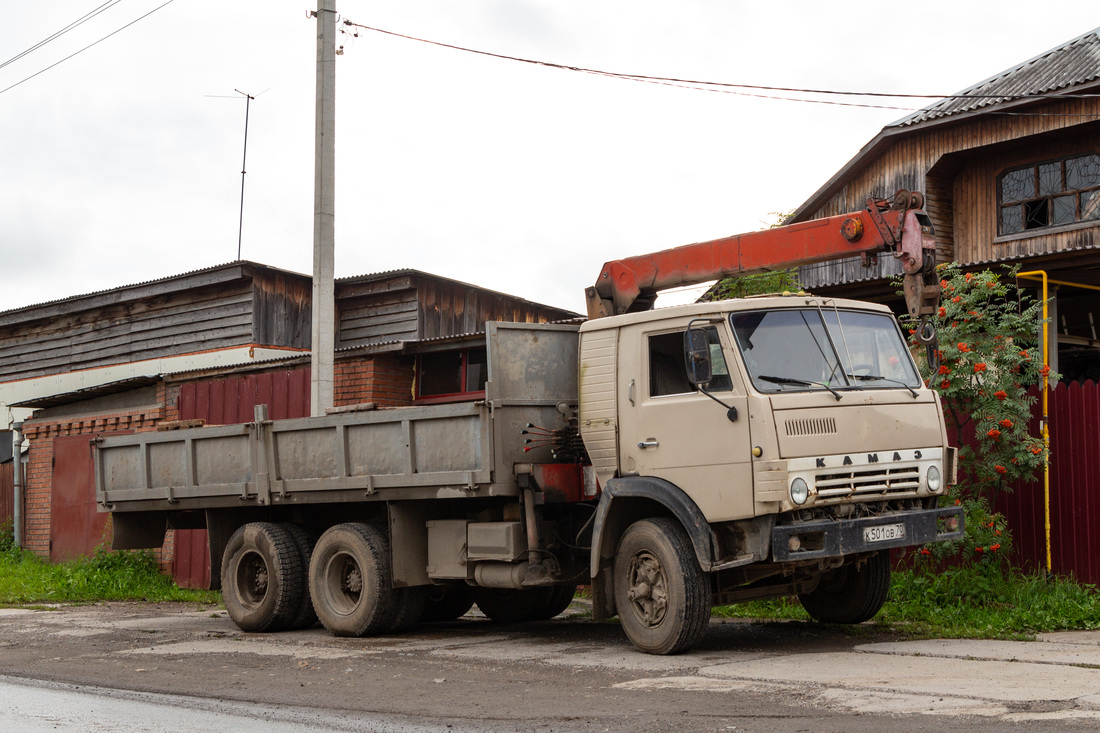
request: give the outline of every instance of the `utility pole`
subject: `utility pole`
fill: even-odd
[[[315,163],[314,249],[312,283],[311,412],[312,416],[323,416],[334,402],[334,322],[335,318],[334,287],[335,81],[336,17],[335,0],[318,0],[318,9],[315,14],[318,23],[317,52]]]

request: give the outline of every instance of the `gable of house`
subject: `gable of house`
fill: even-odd
[[[1001,262],[1032,262],[1057,270],[1070,270],[1091,280],[1100,280],[1091,270],[1100,268],[1100,218],[1091,204],[1100,182],[1096,164],[1100,141],[1100,33],[1099,28],[981,82],[886,127],[791,216],[790,223],[840,214],[865,207],[868,197],[890,197],[899,189],[922,191],[936,232],[938,260],[976,266]],[[888,300],[894,293],[890,279],[901,272],[897,261],[884,255],[874,267],[863,268],[857,258],[801,267],[799,276],[806,288],[826,293]],[[1013,226],[1012,215],[1026,220],[1027,200],[1006,200],[1006,176],[1026,176],[1029,169],[1036,180],[1030,199],[1034,213],[1049,218],[1042,226]],[[1074,196],[1072,213],[1067,214],[1069,197]],[[1047,173],[1047,185],[1037,179]]]

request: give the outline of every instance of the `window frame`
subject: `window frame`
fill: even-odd
[[[466,390],[470,360],[470,352],[480,350],[486,352],[484,366],[487,373],[488,363],[486,346],[478,345],[454,349],[450,349],[417,354],[414,366],[414,404],[433,404],[470,401],[475,401],[486,397],[486,389],[472,390]],[[423,379],[422,358],[440,354],[452,354],[456,352],[460,355],[459,376],[459,382],[463,389],[457,392],[426,395],[422,394]]]
[[[1039,235],[1054,231],[1100,225],[1100,217],[1088,219],[1077,218],[1083,214],[1082,194],[1093,192],[1100,198],[1100,181],[1090,187],[1068,188],[1067,165],[1069,161],[1095,156],[1100,158],[1100,151],[1088,150],[1063,156],[1034,161],[1004,169],[996,176],[996,241],[1003,241]],[[1060,223],[1048,223],[1040,226],[1027,227],[1027,206],[1040,203],[1045,207],[1045,218],[1050,222],[1053,215],[1056,199],[1072,195],[1074,199],[1074,217],[1071,221]],[[1031,171],[1032,195],[1005,203],[1004,198],[1004,182],[1006,177],[1021,171]],[[1042,181],[1041,167],[1058,163],[1060,178],[1060,190],[1041,195]],[[1020,210],[1020,230],[1004,232],[1004,210],[1014,207]]]

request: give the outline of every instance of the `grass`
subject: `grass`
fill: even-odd
[[[216,592],[181,589],[168,577],[161,573],[152,554],[148,551],[122,552],[99,551],[92,558],[82,558],[53,565],[31,552],[14,547],[9,521],[0,528],[0,605],[14,605],[56,603],[86,603],[106,600],[181,601],[208,604],[221,603],[220,594]]]
[[[1036,633],[1100,628],[1100,592],[1093,586],[1081,584],[1071,579],[1027,575],[1007,568],[976,565],[939,571],[907,570],[894,572],[888,600],[873,622],[881,629],[921,638],[965,638],[1032,639]],[[796,599],[776,599],[714,608],[714,616],[808,620],[809,616]]]

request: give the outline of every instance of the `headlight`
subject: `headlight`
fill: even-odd
[[[938,493],[942,486],[941,474],[939,469],[935,466],[930,466],[927,472],[926,477],[928,490],[932,493]]]
[[[793,502],[797,505],[802,505],[807,501],[809,494],[809,488],[807,483],[803,478],[799,477],[793,480],[790,487],[790,495]]]

